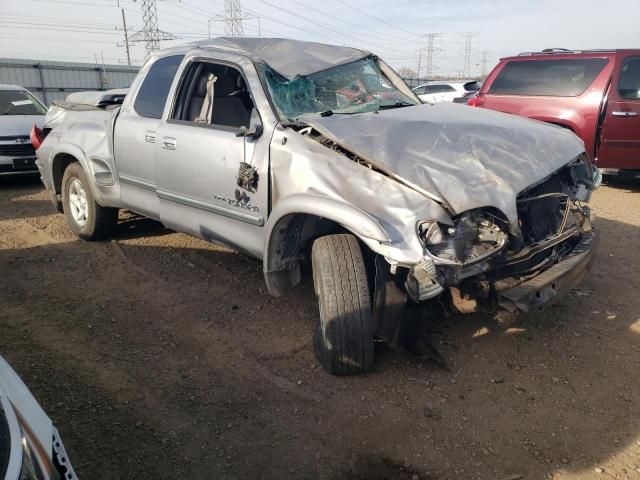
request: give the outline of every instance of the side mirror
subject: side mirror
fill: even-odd
[[[263,132],[263,128],[261,123],[257,123],[252,129],[248,129],[246,126],[242,126],[236,133],[236,137],[257,138],[261,136]]]

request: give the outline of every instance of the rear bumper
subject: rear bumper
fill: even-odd
[[[589,271],[595,258],[599,239],[594,231],[583,234],[582,239],[563,259],[538,275],[516,286],[497,292],[499,306],[507,310],[514,312],[518,311],[525,312],[540,310],[545,306],[561,298],[580,283]]]

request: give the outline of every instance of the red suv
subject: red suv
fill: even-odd
[[[490,74],[475,99],[470,100],[471,105],[523,116],[559,125],[572,130],[585,142],[586,150],[601,168],[622,169],[640,169],[640,50],[612,50],[572,51],[561,49],[549,49],[534,53],[526,53],[502,59]]]

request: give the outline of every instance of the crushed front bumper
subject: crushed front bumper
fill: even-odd
[[[514,312],[520,311],[525,312],[540,310],[546,305],[559,299],[582,281],[590,269],[595,258],[599,239],[594,230],[583,234],[581,239],[576,245],[562,260],[535,276],[515,286],[496,291],[499,306],[507,310]]]

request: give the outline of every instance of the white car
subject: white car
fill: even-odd
[[[414,88],[413,90],[424,103],[453,102],[455,98],[461,97],[469,92],[464,86],[469,82],[455,82],[433,81]]]
[[[47,109],[37,98],[24,88],[16,85],[0,85],[0,176],[29,173],[33,173],[38,171],[35,163],[36,155],[30,140],[30,131],[34,125],[42,126]]]

